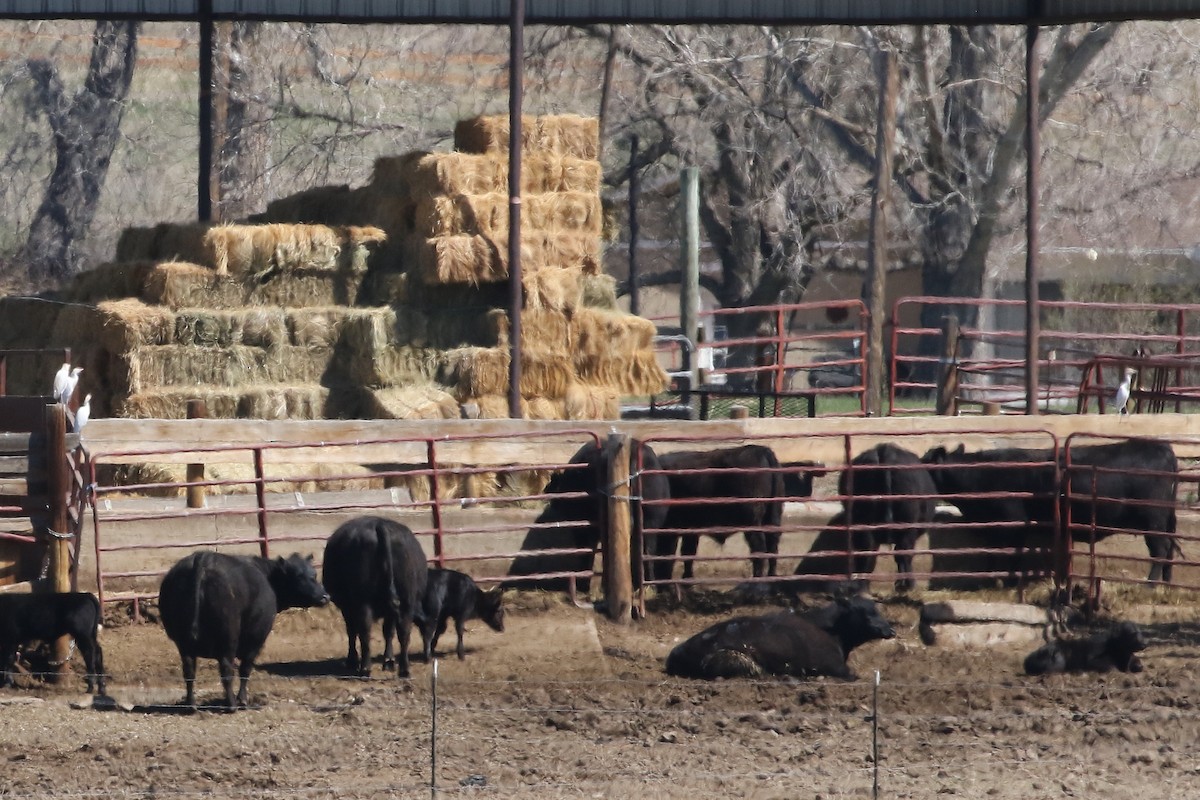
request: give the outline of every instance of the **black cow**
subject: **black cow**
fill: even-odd
[[[939,491],[961,510],[964,523],[1013,523],[993,528],[995,546],[1012,548],[1018,557],[1013,571],[1032,569],[1022,550],[1033,548],[1049,549],[1054,541],[1056,505],[1060,525],[1065,525],[1069,512],[1073,539],[1089,540],[1094,513],[1097,541],[1122,530],[1142,531],[1152,561],[1147,580],[1170,582],[1173,557],[1179,548],[1175,539],[1176,525],[1175,500],[1178,482],[1178,461],[1170,443],[1134,438],[1115,443],[1070,447],[1070,504],[1065,503],[1066,485],[1060,486],[1059,473],[1067,467],[1065,453],[1056,459],[1052,450],[1009,448],[968,453],[961,445],[951,452],[944,447],[931,448],[923,458]],[[1044,558],[1031,564],[1033,570],[1049,570],[1050,565]],[[1094,475],[1096,502],[1092,503]],[[974,493],[982,496],[962,497]]]
[[[1028,655],[1024,662],[1025,673],[1032,675],[1066,672],[1109,672],[1115,670],[1130,673],[1142,672],[1144,668],[1140,658],[1136,654],[1146,648],[1146,643],[1137,624],[1124,620],[1109,630],[1078,639],[1053,639]]]
[[[786,582],[785,589],[795,593],[834,593],[848,590],[859,591],[865,590],[869,581],[864,578],[851,579],[850,574],[867,574],[875,569],[875,551],[872,534],[860,529],[847,529],[845,512],[841,511],[828,521],[827,526],[819,532],[807,554],[801,558],[794,572],[796,577]]]
[[[857,676],[847,665],[849,654],[857,646],[873,640],[894,638],[895,631],[869,597],[840,597],[829,605],[804,613],[784,611],[761,616],[737,617],[707,628],[674,648],[666,659],[665,672],[674,676],[706,679],[776,675],[803,677],[822,675],[852,680]]]
[[[51,643],[66,635],[72,637],[85,662],[87,689],[90,693],[96,687],[101,696],[106,695],[103,655],[98,636],[101,620],[101,610],[97,597],[84,591],[47,594],[24,594],[8,593],[0,594],[0,687],[11,686],[20,647],[35,641]]]
[[[423,639],[425,660],[430,661],[439,638],[446,631],[448,620],[454,618],[457,637],[456,654],[460,660],[465,657],[464,638],[464,624],[471,619],[481,619],[496,632],[504,632],[503,588],[497,588],[486,592],[480,589],[471,577],[461,572],[448,569],[429,568],[428,579],[417,622]]]
[[[839,479],[839,493],[842,497],[844,520],[856,534],[851,538],[856,549],[871,553],[858,564],[860,572],[872,572],[875,565],[874,553],[883,542],[891,545],[898,573],[908,576],[897,578],[896,591],[908,591],[916,585],[912,576],[912,559],[911,550],[932,521],[936,506],[937,487],[917,455],[893,444],[884,443],[867,450],[854,457]]]
[[[277,613],[287,608],[324,606],[330,597],[318,581],[311,558],[297,554],[271,559],[200,551],[180,559],[165,575],[160,586],[159,609],[165,631],[179,651],[186,690],[185,705],[195,706],[194,690],[197,657],[217,659],[227,707],[234,709],[233,677],[235,658],[240,679],[237,704],[246,707],[249,674],[271,630]]]
[[[398,677],[406,678],[410,675],[409,649],[413,620],[420,611],[428,579],[426,556],[417,538],[408,527],[394,520],[372,516],[363,516],[349,520],[338,527],[327,541],[324,553],[323,581],[343,617],[348,641],[346,669],[366,678],[371,671],[370,640],[374,621],[382,618],[384,642],[384,667],[389,668],[395,663]],[[394,659],[393,638],[399,639],[400,659]]]
[[[521,578],[525,576],[561,573],[591,573],[594,554],[600,540],[603,516],[602,505],[607,503],[607,494],[602,491],[602,467],[612,456],[615,440],[609,440],[600,445],[589,441],[570,458],[571,466],[553,475],[545,488],[545,494],[554,495],[527,534],[520,550],[537,553],[515,557],[508,571],[509,578],[502,585],[506,587],[540,588],[549,591],[566,591],[569,577]],[[650,446],[640,443],[631,449],[630,469],[633,479],[630,487],[631,513],[635,525],[648,530],[662,527],[668,507],[658,502],[670,497],[667,477],[658,472],[642,473],[661,469],[658,457]],[[589,582],[585,577],[576,580],[582,592],[588,590]],[[636,565],[640,560],[639,554],[631,549],[631,558]],[[642,550],[653,552],[651,541],[645,541]]]
[[[775,576],[784,498],[788,496],[780,463],[771,448],[760,445],[746,445],[709,451],[683,451],[659,455],[663,469],[668,471],[669,496],[672,501],[696,501],[669,505],[662,531],[654,533],[654,552],[657,558],[653,572],[656,580],[670,580],[677,547],[684,560],[683,579],[693,578],[695,557],[699,542],[698,534],[680,534],[681,530],[705,531],[721,544],[734,532],[742,530],[749,545],[753,577]],[[702,502],[722,498],[723,502]],[[725,528],[725,531],[710,531],[714,528]]]

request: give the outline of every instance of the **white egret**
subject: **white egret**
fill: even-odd
[[[1117,414],[1126,414],[1129,401],[1132,389],[1132,380],[1137,371],[1130,367],[1126,367],[1124,373],[1124,377],[1115,394],[1114,402],[1117,408]]]
[[[61,396],[67,384],[71,367],[69,363],[63,363],[62,367],[55,374],[52,387],[52,396],[57,399]]]
[[[65,405],[69,405],[74,393],[79,380],[79,374],[83,371],[83,367],[76,367],[71,370],[70,374],[66,376],[60,389],[56,394],[56,399],[61,403]]]
[[[85,396],[84,401],[75,413],[74,422],[74,432],[80,433],[89,420],[90,414],[90,400],[92,395],[90,393]]]

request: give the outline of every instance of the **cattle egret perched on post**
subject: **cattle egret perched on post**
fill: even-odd
[[[60,397],[69,379],[70,367],[70,363],[64,363],[60,369],[56,373],[53,380],[52,396],[56,399]]]
[[[85,399],[76,412],[74,419],[74,432],[79,434],[87,423],[90,416],[90,403],[91,395],[90,393],[85,396]]]
[[[64,364],[63,370],[56,374],[55,383],[55,395],[58,402],[69,406],[79,380],[79,373],[83,372],[83,367],[76,367],[70,370],[69,375],[63,371],[68,369],[69,365]],[[58,380],[61,376],[62,380]]]
[[[1126,367],[1123,380],[1116,390],[1114,401],[1117,407],[1117,414],[1127,414],[1127,405],[1130,398],[1132,386],[1132,380],[1137,371],[1130,367]]]

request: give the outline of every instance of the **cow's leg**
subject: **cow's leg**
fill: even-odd
[[[248,681],[259,652],[258,650],[239,659],[238,669],[239,679],[239,688],[237,698],[238,707],[244,708],[248,706]]]
[[[100,694],[104,695],[104,681],[102,673],[102,666],[97,666],[100,651],[98,643],[88,636],[76,637],[76,644],[84,660],[86,671],[86,679],[87,691],[92,694],[98,679],[100,688]]]
[[[350,642],[350,655],[348,655],[347,664],[351,671],[356,671],[360,677],[366,677],[370,675],[371,669],[371,653],[370,642],[373,619],[372,611],[368,605],[364,604],[353,613],[348,631]],[[358,644],[358,654],[354,655],[354,645],[356,639]]]
[[[424,655],[426,663],[431,663],[438,636],[437,629],[437,620],[423,616],[415,622],[422,637]]]
[[[410,675],[409,648],[414,615],[409,611],[398,618],[397,631],[400,647],[400,653],[397,662],[397,677],[407,679]]]
[[[396,631],[397,623],[395,618],[390,614],[384,616],[382,627],[384,640],[384,656],[383,665],[385,670],[389,670],[395,666],[395,653],[393,643],[396,637]]]
[[[774,578],[777,574],[777,559],[781,538],[781,532],[775,531],[764,533],[765,550],[768,555],[767,562],[767,575]]]
[[[184,705],[195,707],[195,686],[197,658],[195,656],[184,654],[181,650],[180,654],[182,671],[185,683],[185,694]]]
[[[764,534],[760,531],[754,531],[752,532],[746,532],[745,536],[751,557],[752,574],[754,578],[760,578],[764,576],[766,560],[763,555],[765,550]]]
[[[357,616],[347,607],[340,610],[343,617],[348,643],[347,654],[345,660],[345,668],[352,673],[357,672],[359,666],[357,649],[358,625]]]
[[[681,536],[680,554],[683,559],[683,579],[688,580],[692,579],[694,575],[694,558],[698,552],[699,534],[686,534]]]
[[[1149,555],[1153,559],[1149,571],[1148,578],[1149,582],[1159,582],[1170,583],[1172,576],[1172,563],[1175,551],[1178,546],[1173,537],[1162,535],[1147,535],[1145,539]]]
[[[6,688],[15,685],[14,675],[16,662],[18,655],[18,646],[14,644],[11,649],[6,646],[4,652],[0,654],[0,688]]]
[[[913,556],[907,552],[903,554],[893,554],[897,572],[904,576],[897,579],[895,583],[895,590],[900,593],[906,593],[915,589],[916,583],[911,574],[913,570]],[[900,531],[891,537],[893,550],[910,551],[915,547],[917,538],[913,531]]]
[[[232,711],[235,707],[235,699],[233,685],[234,674],[235,672],[233,656],[224,655],[217,659],[221,683],[224,691],[226,702],[226,707]]]
[[[457,644],[456,651],[457,657],[462,661],[465,657],[464,635],[465,629],[465,624],[463,619],[460,617],[455,619],[455,626],[457,637]]]

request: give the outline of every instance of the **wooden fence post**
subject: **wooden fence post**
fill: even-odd
[[[66,451],[67,418],[65,405],[57,403],[46,405],[45,422],[45,444],[49,514],[48,566],[46,584],[51,592],[59,593],[71,591],[71,563],[69,531],[68,499],[70,488]],[[70,636],[62,636],[53,643],[52,682],[59,683],[69,674]]]
[[[630,545],[631,537],[630,496],[629,488],[631,447],[629,437],[623,434],[611,434],[604,449],[607,459],[608,510],[603,554],[604,590],[607,612],[610,619],[620,623],[628,622],[631,618],[633,594]]]
[[[940,415],[956,415],[958,411],[958,368],[957,359],[959,347],[960,330],[959,321],[955,316],[943,317],[942,330],[942,349],[938,367],[937,396],[936,413]]]
[[[187,503],[187,508],[205,508],[206,502],[207,486],[188,486],[186,491]],[[207,418],[206,402],[202,399],[188,399],[187,404],[187,419],[202,419]],[[205,481],[205,463],[189,463],[186,468],[186,480],[189,484]]]

